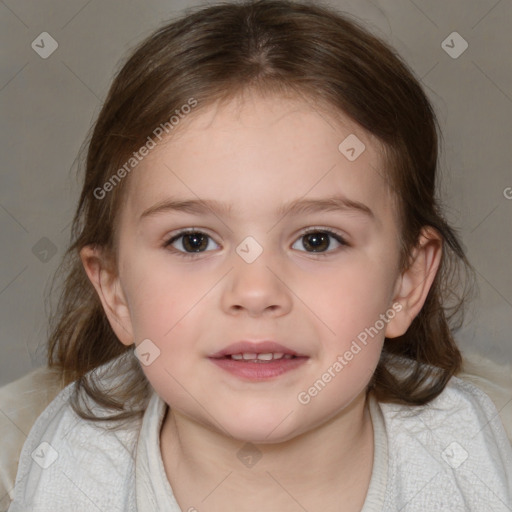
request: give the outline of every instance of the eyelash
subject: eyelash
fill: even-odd
[[[187,228],[189,229],[182,230],[172,236],[171,238],[164,242],[163,247],[170,250],[177,255],[186,259],[192,259],[198,257],[208,251],[193,252],[191,253],[181,251],[174,248],[170,248],[171,244],[180,238],[188,234],[200,234],[205,235],[211,239],[213,238],[199,229],[195,228]],[[348,247],[349,245],[340,234],[330,229],[317,227],[313,227],[301,233],[297,239],[298,240],[311,233],[319,233],[326,234],[332,237],[342,246]],[[316,252],[302,251],[312,255],[315,257],[324,257],[330,255],[333,251]]]

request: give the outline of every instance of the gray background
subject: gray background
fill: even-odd
[[[180,14],[184,8],[208,2],[149,0],[110,1],[100,0],[0,0],[1,61],[0,100],[3,122],[0,142],[2,147],[0,199],[0,385],[20,377],[43,363],[47,328],[43,295],[68,243],[70,222],[80,187],[74,175],[77,153],[100,107],[119,62],[133,46],[162,23]],[[512,76],[510,64],[512,1],[427,0],[333,1],[323,3],[345,10],[366,22],[371,30],[391,43],[406,60],[422,82],[437,111],[445,140],[441,158],[443,202],[447,205],[447,216],[459,230],[477,274],[480,295],[469,310],[465,327],[458,337],[463,351],[477,351],[498,362],[512,362],[512,280],[510,268],[512,204],[512,184],[510,140],[512,131]],[[44,60],[30,45],[43,32],[47,32],[59,43],[56,51]],[[442,48],[442,42],[455,30],[470,46],[455,59]],[[447,42],[458,51],[461,41]]]

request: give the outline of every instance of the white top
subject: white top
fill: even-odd
[[[494,404],[480,389],[457,378],[452,378],[446,388],[435,400],[424,406],[408,406],[378,403],[371,394],[369,403],[374,432],[374,460],[371,480],[362,512],[422,512],[426,511],[453,512],[512,512],[512,449]],[[154,392],[142,420],[135,420],[121,430],[106,430],[106,423],[84,421],[76,415],[68,402],[74,387],[72,383],[54,399],[34,424],[21,453],[14,497],[8,512],[80,512],[84,511],[125,512],[180,512],[164,470],[159,443],[159,434],[167,405]],[[183,511],[196,509],[200,512],[203,497],[198,496],[198,502]],[[99,407],[94,414],[103,414]]]

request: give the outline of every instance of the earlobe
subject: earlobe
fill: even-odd
[[[404,334],[423,307],[440,265],[442,253],[442,239],[436,230],[430,227],[424,227],[421,232],[417,244],[412,251],[408,268],[402,272],[397,281],[396,292],[393,302],[401,305],[401,311],[388,323],[385,336],[390,339]]]
[[[84,246],[80,252],[80,257],[86,273],[97,293],[110,324],[116,335],[121,342],[126,345],[132,345],[134,339],[128,305],[120,283],[119,278],[112,264],[107,260],[100,247],[92,246]]]

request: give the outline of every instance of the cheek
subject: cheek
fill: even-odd
[[[127,288],[129,298],[130,314],[136,345],[140,344],[143,340],[151,340],[150,349],[159,356],[152,365],[142,368],[151,381],[169,380],[169,374],[192,371],[187,365],[191,362],[190,354],[191,340],[197,338],[201,324],[201,318],[196,316],[200,314],[202,298],[208,290],[208,283],[197,274],[184,273],[178,269],[165,265],[165,261],[149,261],[142,258],[138,261],[144,260],[144,264],[137,265],[137,260],[131,262]]]
[[[371,327],[389,307],[389,299],[392,289],[391,273],[386,274],[383,270],[382,264],[372,264],[368,259],[360,258],[353,258],[350,265],[342,266],[330,273],[327,279],[308,279],[307,289],[303,293],[305,297],[310,297],[309,307],[322,321],[326,327],[326,340],[333,339],[337,340],[339,346],[343,346],[366,328]]]
[[[136,340],[148,337],[165,338],[179,328],[178,322],[196,305],[207,290],[207,284],[199,276],[186,272],[180,271],[179,267],[169,265],[161,258],[151,260],[143,257],[137,260],[132,260],[127,276],[127,293],[130,298],[129,303],[131,319]]]
[[[195,318],[193,305],[197,300],[196,294],[188,294],[178,291],[181,285],[176,286],[176,278],[172,286],[165,280],[148,278],[139,289],[139,294],[132,304],[132,321],[136,344],[147,343],[151,357],[149,364],[144,364],[144,358],[139,356],[142,369],[151,385],[162,398],[173,405],[186,405],[190,400],[190,396],[183,386],[187,379],[196,372],[197,358],[191,357],[191,340],[197,336],[196,325],[189,323]]]

